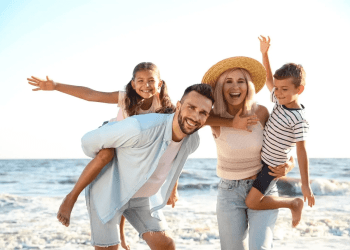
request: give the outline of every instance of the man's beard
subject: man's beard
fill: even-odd
[[[184,134],[188,135],[192,134],[200,129],[203,126],[200,126],[196,128],[195,129],[190,131],[186,131],[185,126],[185,118],[184,120],[181,114],[181,109],[178,115],[178,123],[181,130]],[[198,124],[198,122],[194,122],[197,124]]]

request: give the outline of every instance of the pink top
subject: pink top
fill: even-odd
[[[263,140],[263,128],[259,121],[258,124],[250,127],[252,133],[244,130],[240,130],[228,127],[220,127],[220,135],[216,139],[214,135],[215,143],[216,141],[218,159],[217,166],[217,175],[222,178],[229,180],[238,180],[247,178],[256,174],[262,169],[261,156],[261,152]]]

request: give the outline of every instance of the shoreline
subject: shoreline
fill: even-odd
[[[71,225],[67,228],[61,225],[56,218],[56,214],[63,197],[26,197],[7,194],[0,194],[0,207],[5,209],[0,209],[0,249],[93,249],[90,243],[90,227],[84,197],[80,196],[73,211]],[[319,250],[344,249],[348,247],[350,227],[350,219],[347,212],[339,211],[333,207],[334,202],[338,202],[340,197],[326,196],[318,199],[318,207],[314,208],[305,207],[301,223],[295,228],[291,228],[291,215],[288,209],[281,209],[274,230],[274,247],[281,250],[300,249],[314,249],[314,245]],[[170,229],[169,233],[174,240],[178,249],[188,250],[199,249],[203,250],[220,249],[220,244],[215,211],[216,203],[216,197],[215,192],[203,194],[181,195],[174,209],[167,205],[163,210]],[[125,227],[126,239],[132,249],[149,249],[145,242],[139,238],[137,231],[127,222]],[[350,203],[344,197],[342,206],[345,211],[350,211]]]

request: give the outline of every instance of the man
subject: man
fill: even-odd
[[[196,131],[204,125],[208,117],[214,102],[213,93],[211,87],[205,84],[195,84],[186,89],[181,100],[176,106],[175,114],[149,114],[130,117],[120,122],[108,124],[98,129],[88,133],[82,138],[82,146],[86,155],[93,157],[103,148],[116,148],[116,156],[102,171],[95,181],[89,185],[86,191],[86,198],[90,219],[92,242],[96,249],[118,249],[119,240],[118,227],[121,215],[124,215],[147,243],[152,250],[160,250],[175,249],[175,243],[165,232],[167,226],[164,217],[159,210],[169,202],[174,204],[177,195],[176,184],[187,157],[196,150],[199,144],[199,137]]]

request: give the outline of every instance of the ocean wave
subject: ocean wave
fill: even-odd
[[[179,190],[200,190],[213,188],[217,188],[217,184],[203,183],[198,183],[196,184],[179,184],[178,187]]]
[[[350,194],[350,182],[340,182],[335,180],[329,179],[315,179],[311,181],[311,186],[312,190],[315,195],[331,195],[333,196]],[[298,195],[302,195],[301,187],[301,183],[300,179],[290,178],[282,178],[277,182],[280,194],[283,194],[293,196]]]
[[[315,195],[330,195],[334,196],[350,194],[350,182],[340,182],[330,179],[331,180],[325,179],[315,179],[311,181],[311,187]],[[286,177],[280,179],[277,183],[278,191],[280,195],[293,196],[298,196],[302,195],[301,188],[301,183],[300,179],[296,178],[290,178]],[[188,191],[193,190],[198,190],[217,189],[218,183],[193,183],[183,184],[179,183],[178,188],[180,190]]]
[[[210,179],[201,175],[200,174],[187,171],[184,170],[181,174],[180,177],[180,179],[189,179],[204,180],[210,180]]]
[[[0,181],[0,184],[9,184],[18,183],[18,181]]]
[[[68,179],[66,180],[58,181],[59,184],[74,184],[78,181],[75,179]]]

